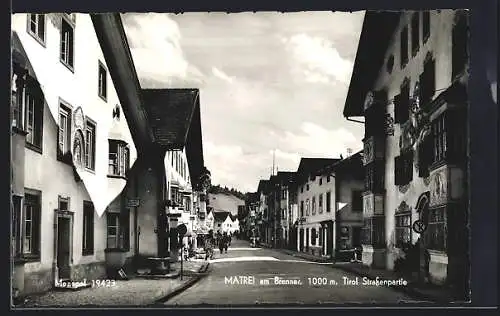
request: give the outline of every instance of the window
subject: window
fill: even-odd
[[[327,181],[329,184],[330,180],[330,175],[328,175],[327,177]]]
[[[363,204],[362,191],[358,190],[354,190],[353,192],[352,190],[352,212],[363,212]]]
[[[371,191],[369,192],[379,193],[384,190],[384,167],[383,162],[379,161],[374,161],[365,166],[365,191]]]
[[[45,18],[45,14],[29,14],[28,27],[28,33],[31,35],[38,41],[42,44],[45,44],[45,24],[46,22]]]
[[[302,194],[304,190],[304,186],[301,186],[301,192]]]
[[[446,119],[446,112],[432,122],[431,129],[433,143],[432,164],[440,162],[445,160],[446,154],[447,142]]]
[[[40,229],[41,207],[41,202],[40,193],[36,194],[26,193],[25,198],[23,212],[23,242],[22,246],[23,250],[23,255],[31,257],[35,257],[39,258],[40,254]]]
[[[309,212],[310,202],[308,198],[306,201],[306,216],[310,215],[309,214]]]
[[[320,215],[322,212],[323,214],[323,194],[320,194],[318,198],[318,207]]]
[[[117,140],[109,140],[109,166],[108,175],[115,176],[126,177],[126,173],[128,172],[130,164],[129,149],[126,142],[121,141]]]
[[[316,245],[316,230],[317,229],[313,228],[311,230],[311,245],[314,246]]]
[[[60,55],[60,59],[62,63],[66,66],[73,72],[74,66],[74,27],[70,21],[64,17],[62,17],[61,26],[61,36]]]
[[[319,185],[322,185],[323,181],[323,179],[321,176],[319,180]]]
[[[401,32],[400,44],[401,54],[400,62],[401,68],[402,69],[405,67],[409,60],[408,57],[408,27],[404,27],[402,31]]]
[[[362,231],[362,236],[363,240],[362,243],[366,245],[371,245],[375,248],[385,248],[385,218],[382,216],[375,216],[373,217],[364,219],[364,225]]]
[[[12,204],[13,202],[12,209],[12,240],[13,254],[16,258],[21,256],[22,252],[22,241],[21,243],[22,229],[21,223],[22,215],[22,197],[13,195],[12,198]]]
[[[316,213],[316,198],[314,195],[312,198],[312,215],[315,215]]]
[[[26,132],[28,133],[26,136],[26,143],[29,149],[30,148],[41,152],[42,146],[43,120],[44,106],[43,98],[40,91],[33,79],[30,79],[31,83],[27,83],[24,93],[25,124]]]
[[[323,229],[321,228],[319,228],[319,246],[323,246]]]
[[[395,122],[396,123],[403,124],[407,122],[409,118],[410,91],[409,86],[409,80],[406,78],[401,86],[401,93],[395,96],[394,99]]]
[[[395,179],[395,185],[405,185],[409,183],[413,180],[413,152],[411,149],[410,151],[403,153],[399,156],[395,157],[395,165],[394,169]]]
[[[287,189],[282,189],[282,198],[284,201],[287,197]]]
[[[107,249],[116,249],[129,250],[130,246],[130,240],[129,235],[130,229],[129,224],[130,226],[129,210],[125,209],[120,213],[107,212]]]
[[[396,212],[395,217],[395,239],[396,247],[401,248],[406,244],[411,243],[411,212],[402,212],[400,213]]]
[[[105,66],[101,63],[103,62],[99,62],[98,69],[98,94],[105,102],[107,98],[107,72]]]
[[[95,140],[96,132],[96,125],[87,118],[86,120],[86,124],[85,147],[85,167],[90,170],[95,170],[95,150],[96,138]]]
[[[424,64],[424,70],[420,77],[420,103],[422,107],[427,107],[432,100],[435,93],[436,88],[435,69],[435,61],[429,53],[426,57]]]
[[[82,249],[82,255],[90,255],[94,253],[94,207],[92,203],[93,202],[85,201],[83,203],[83,226]]]
[[[71,109],[63,103],[60,103],[59,112],[59,120],[58,143],[58,159],[62,159],[65,155],[71,152],[71,128],[72,120]]]
[[[306,190],[309,191],[309,184],[306,185]]]
[[[304,201],[301,201],[300,204],[300,217],[304,217]]]
[[[452,79],[459,75],[465,70],[468,63],[467,38],[468,34],[467,19],[465,13],[459,12],[452,32]]]
[[[423,14],[422,18],[423,38],[423,43],[427,43],[426,42],[430,36],[430,11],[424,11]]]
[[[327,192],[326,195],[326,212],[331,212],[331,192]]]
[[[416,55],[419,49],[420,42],[419,25],[419,19],[420,17],[419,12],[415,12],[412,17],[411,24],[411,37],[412,35],[411,41],[412,45],[411,48],[412,52],[412,56]]]
[[[429,209],[429,215],[427,233],[428,242],[427,240],[428,248],[431,249],[441,251],[445,251],[447,247],[446,238],[447,234],[446,215],[446,211],[444,207],[434,209]]]
[[[67,198],[59,196],[58,203],[58,209],[61,211],[69,211],[70,207],[70,198],[66,197]]]

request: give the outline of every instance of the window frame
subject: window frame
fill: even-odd
[[[39,153],[42,154],[43,150],[43,139],[44,117],[44,98],[36,79],[27,74],[26,81],[21,93],[22,93],[22,100],[23,130],[27,133],[25,143],[27,148]],[[31,128],[29,123],[30,117],[30,111],[31,103],[33,108],[32,110],[33,122]]]
[[[448,215],[448,211],[446,206],[443,206],[435,208],[428,208],[428,215],[426,237],[427,249],[445,253],[448,249]],[[439,228],[441,225],[443,230],[441,233],[442,235],[442,245],[437,245],[439,242],[435,240],[434,227]],[[437,212],[442,212],[440,218],[436,219],[437,216],[435,216]]]
[[[402,125],[408,121],[410,117],[410,81],[407,76],[402,82],[400,86],[400,93],[394,97],[394,109],[395,123]]]
[[[377,215],[379,216],[375,216],[364,218],[362,230],[362,244],[371,245],[375,249],[380,249],[385,248],[386,243],[385,240],[385,216],[381,215]]]
[[[316,196],[313,196],[312,199],[311,215],[316,215]]]
[[[107,102],[107,97],[108,87],[107,83],[108,79],[108,72],[106,67],[103,62],[100,59],[98,62],[98,95],[103,101]],[[102,81],[101,75],[105,75]]]
[[[419,96],[420,100],[420,106],[423,108],[428,108],[433,100],[436,90],[436,63],[435,59],[429,51],[424,61],[423,70],[422,74],[419,76],[420,86]]]
[[[47,23],[47,15],[45,14],[33,14],[29,13],[27,19],[27,33],[31,35],[38,43],[44,47],[46,47],[46,43],[47,29],[46,31]],[[41,15],[43,18],[43,37],[44,38],[40,37],[39,31],[40,32],[39,26]],[[32,21],[33,16],[36,17],[36,22],[34,22],[36,25],[36,31],[32,31],[31,27],[33,20]]]
[[[331,191],[327,191],[326,194],[326,198],[325,196],[326,202],[325,204],[326,208],[326,213],[330,213],[331,211]]]
[[[394,214],[395,220],[395,234],[394,232],[395,240],[395,247],[401,249],[407,244],[412,243],[412,215],[411,211],[407,211],[401,212],[396,211],[395,216]],[[406,219],[408,219],[407,224],[401,222]],[[408,232],[407,233],[407,240],[405,240],[405,236],[404,232]],[[400,236],[399,232],[403,232]]]
[[[85,145],[85,153],[84,166],[87,171],[95,172],[96,148],[97,123],[88,117],[85,117],[85,140],[84,138]],[[90,142],[89,140],[89,134],[93,136]]]
[[[72,130],[73,118],[73,109],[71,105],[67,102],[59,98],[58,124],[57,142],[56,145],[57,160],[64,162],[69,164],[72,163],[71,161],[66,159],[67,155],[72,152],[71,147]],[[67,144],[67,148],[61,148],[61,132],[62,128],[61,117],[62,114],[67,118],[66,125],[67,130],[62,132],[65,137],[64,139]]]
[[[385,189],[384,184],[385,179],[384,170],[384,162],[379,160],[374,160],[365,166],[365,170],[364,187],[365,192],[380,193],[384,192]]]
[[[305,213],[303,212],[305,212],[304,207],[304,201],[300,201],[300,210],[301,218],[303,218]]]
[[[128,172],[130,169],[130,149],[128,143],[122,140],[108,139],[108,172],[107,176],[111,178],[120,178],[127,179]],[[112,151],[116,148],[116,152]]]
[[[66,14],[62,14],[61,17],[60,43],[59,55],[59,59],[62,64],[72,72],[74,73],[75,61],[75,22]],[[70,38],[66,38],[65,29],[66,24],[69,28],[68,31],[70,31]],[[67,44],[67,41],[71,41],[71,43]]]
[[[115,211],[106,211],[106,250],[109,251],[117,250],[124,251],[130,251],[130,210],[126,208],[119,212]],[[115,235],[109,235],[109,228],[115,228],[116,230]],[[110,237],[114,238],[114,245],[110,244]],[[110,224],[110,218],[114,221],[112,227]]]
[[[23,259],[31,261],[40,261],[41,255],[41,229],[42,195],[41,191],[29,189],[25,189],[24,200],[23,198],[22,217],[22,241],[21,245],[22,249],[21,255]],[[32,249],[26,250],[25,244],[26,242],[26,235],[27,209],[30,205],[34,212],[31,217],[30,222],[31,233],[30,237],[32,244]],[[32,230],[34,225],[35,231]],[[33,199],[29,198],[33,196]]]
[[[318,196],[318,213],[321,214],[323,213],[323,193],[320,193]]]
[[[95,242],[94,229],[95,229],[94,214],[95,210],[92,202],[84,200],[83,203],[83,213],[82,220],[83,224],[82,237],[82,256],[94,255]]]

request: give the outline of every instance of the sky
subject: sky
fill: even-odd
[[[363,125],[346,120],[342,115],[365,11],[351,13],[322,11],[290,13],[265,12],[253,13],[188,13],[180,14],[154,13],[126,13],[122,17],[135,65],[142,88],[199,88],[205,165],[211,171],[212,183],[234,188],[244,192],[256,192],[259,180],[268,179],[272,171],[274,151],[276,170],[281,171],[296,171],[301,157],[339,158],[341,154],[345,157],[349,147],[354,153],[362,149]]]

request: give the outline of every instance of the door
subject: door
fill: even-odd
[[[304,229],[301,228],[299,234],[300,234],[299,238],[300,238],[299,248],[302,253],[304,249]]]
[[[70,240],[71,236],[70,223],[70,218],[66,217],[58,216],[57,233],[57,266],[59,274],[59,279],[70,279],[70,271],[71,245]]]
[[[361,248],[361,227],[352,227],[352,246],[355,248]]]
[[[327,238],[327,255],[332,256],[333,244],[333,223],[331,222],[330,221],[327,225],[327,232],[326,230]]]
[[[309,239],[310,241],[309,232],[309,228],[306,228],[305,244],[306,253],[307,252],[309,252]]]

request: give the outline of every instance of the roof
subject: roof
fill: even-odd
[[[269,187],[269,180],[261,180],[259,181],[258,190],[259,194],[260,192],[264,192],[264,193],[268,191]]]
[[[336,162],[336,163],[329,165],[324,168],[324,172],[334,172],[337,176],[340,174],[347,174],[353,176],[357,179],[364,179],[363,156],[363,152],[362,150],[350,156]]]
[[[317,172],[321,170],[325,167],[333,164],[339,161],[341,159],[333,158],[301,158],[297,172],[297,180],[300,181],[309,175]]]
[[[194,188],[197,188],[201,185],[200,180],[203,180],[199,177],[206,172],[206,174],[210,175],[210,171],[204,166],[203,143],[202,138],[201,117],[199,99],[199,95],[195,104],[194,112],[188,132],[186,143],[186,156],[188,164],[191,182]]]
[[[296,174],[296,172],[290,171],[280,171],[277,173],[277,177],[281,184],[288,184],[293,182]]]
[[[167,150],[182,150],[186,144],[189,130],[193,118],[199,110],[199,89],[142,89],[142,96],[149,120],[150,126],[152,127],[156,142]]]
[[[380,70],[384,62],[385,54],[394,32],[399,22],[400,18],[401,12],[386,11],[382,12],[372,11],[367,11],[365,15],[350,83],[343,112],[344,117],[362,116],[364,108],[364,100],[366,95],[372,88]]]
[[[226,211],[213,211],[213,214],[215,221],[222,221],[226,220],[227,216],[230,215],[231,215],[231,213]]]

